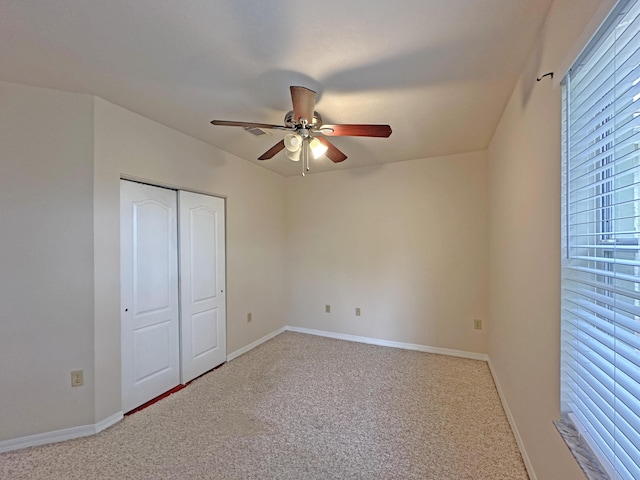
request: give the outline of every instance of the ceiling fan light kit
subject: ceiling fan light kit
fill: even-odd
[[[309,171],[309,157],[316,159],[325,155],[336,164],[343,161],[348,157],[323,136],[344,136],[389,137],[392,132],[390,125],[362,124],[348,124],[324,125],[320,114],[314,110],[316,97],[316,92],[302,86],[291,86],[290,90],[292,99],[293,109],[285,114],[284,126],[252,122],[217,120],[210,121],[213,125],[224,126],[238,126],[247,129],[265,129],[282,130],[290,132],[283,139],[260,156],[258,160],[268,160],[284,149],[288,158],[294,161],[302,161],[302,175]]]
[[[294,161],[299,161],[300,157],[300,153],[303,148],[308,148],[310,149],[314,159],[318,159],[327,152],[328,148],[327,146],[321,143],[319,139],[310,137],[304,138],[301,135],[297,134],[287,134],[284,139],[285,148],[287,157]]]

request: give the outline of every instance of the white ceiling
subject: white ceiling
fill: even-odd
[[[301,85],[318,91],[317,110],[327,123],[389,123],[394,131],[389,139],[332,137],[331,141],[349,157],[337,166],[324,157],[311,164],[315,172],[486,149],[552,0],[323,0],[319,2],[243,0],[0,0],[0,80],[17,83],[93,94],[284,175],[299,175],[300,167],[281,153],[263,163],[255,159],[283,137],[283,132],[274,130],[270,136],[256,137],[239,128],[210,126],[212,118],[282,124],[285,112],[291,109],[289,85]]]

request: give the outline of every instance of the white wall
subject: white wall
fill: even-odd
[[[486,333],[488,314],[488,225],[487,158],[483,152],[402,162],[299,177],[287,177],[287,220],[288,324],[302,327],[486,354]],[[472,329],[474,318],[485,320],[485,329],[480,331]],[[331,304],[331,314],[324,313],[325,304]],[[358,317],[353,313],[360,306],[362,315]]]
[[[486,152],[419,160],[287,179],[104,101],[81,95],[0,83],[0,200],[0,303],[3,307],[0,325],[0,440],[94,423],[120,410],[119,289],[119,175],[227,196],[228,352],[234,351],[286,324],[481,353],[488,353],[538,479],[583,478],[551,422],[559,416],[559,288],[560,88],[550,79],[536,84],[535,76],[559,69],[586,39],[583,29],[593,29],[593,22],[614,0],[556,0],[526,69],[508,105],[487,156]],[[86,387],[71,389],[69,371],[84,368]],[[472,319],[484,319],[485,330],[473,331]],[[362,308],[362,317],[354,317],[354,307]],[[253,323],[245,323],[248,311],[253,313]],[[332,305],[332,314],[323,313],[327,303]]]
[[[2,308],[0,330],[0,442],[79,426],[92,425],[121,411],[120,368],[119,177],[123,175],[227,197],[227,349],[230,353],[284,326],[284,178],[234,156],[109,103],[92,97],[0,82],[0,199],[3,205],[0,218],[0,304]],[[84,369],[85,387],[70,387],[70,371]],[[253,312],[253,322],[246,323],[246,312]]]
[[[98,98],[23,86],[0,83],[3,107],[0,113],[0,151],[2,155],[2,285],[3,322],[0,326],[0,367],[4,387],[0,399],[0,441],[99,422],[120,410],[119,177],[124,176],[227,196],[227,348],[230,353],[291,322],[296,325],[474,352],[486,352],[485,331],[472,330],[472,318],[487,320],[487,166],[484,152],[287,179]],[[84,368],[86,386],[71,389],[69,371]],[[325,317],[324,303],[332,303],[333,313]],[[355,306],[362,308],[362,318],[353,316]],[[253,322],[245,322],[248,311],[253,312]],[[289,267],[290,283],[284,280]]]
[[[613,1],[585,0],[556,0],[520,80],[507,107],[489,148],[490,190],[491,327],[489,333],[489,356],[533,468],[534,475],[539,479],[580,479],[585,478],[551,422],[559,418],[560,280],[560,240],[561,88],[558,82],[563,74],[561,67],[574,59],[605,12],[612,6]],[[556,72],[554,80],[546,79],[538,83],[536,77],[550,71]]]
[[[0,441],[27,435],[94,423],[93,410],[93,235],[92,223],[93,100],[86,96],[0,83],[0,282]],[[85,369],[85,387],[71,388],[70,372],[76,369]]]
[[[285,240],[284,207],[284,178],[209,145],[100,99],[96,99],[96,138],[95,142],[96,214],[96,333],[96,351],[97,387],[111,400],[99,409],[103,417],[119,409],[120,368],[119,261],[119,228],[119,179],[121,175],[138,178],[163,185],[170,185],[226,197],[227,277],[227,352],[232,352],[284,326],[284,266],[283,255]],[[247,312],[253,313],[252,323],[246,323]]]

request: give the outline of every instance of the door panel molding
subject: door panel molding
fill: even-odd
[[[179,191],[179,234],[181,278],[180,293],[181,339],[181,382],[185,383],[210,370],[226,361],[226,320],[225,251],[225,201],[221,198]]]
[[[226,285],[225,198],[197,192],[174,189],[168,186],[156,186],[144,181],[122,177],[121,182],[121,297],[122,399],[123,411],[127,412],[200,375],[226,361]]]
[[[177,227],[177,192],[161,188],[121,180],[121,297],[122,401],[123,411],[129,411],[179,384],[180,367],[179,334]]]

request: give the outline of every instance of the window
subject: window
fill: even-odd
[[[562,338],[561,407],[563,414],[577,429],[613,479],[640,479],[640,0],[619,2],[599,32],[576,62],[563,81],[563,193]]]

